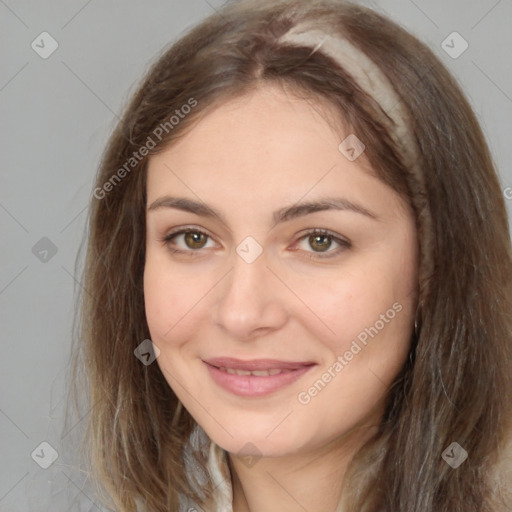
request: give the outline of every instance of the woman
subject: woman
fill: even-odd
[[[369,9],[335,0],[260,2],[245,0],[225,8],[190,31],[159,58],[148,73],[108,142],[90,208],[90,232],[84,281],[81,346],[92,401],[88,430],[94,472],[118,512],[198,510],[213,511],[480,511],[511,510],[506,472],[511,431],[511,257],[507,215],[493,163],[477,120],[458,85],[430,50],[400,27]]]

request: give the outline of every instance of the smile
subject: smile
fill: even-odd
[[[260,370],[255,370],[253,371],[237,369],[229,368],[219,367],[219,369],[226,372],[230,374],[243,375],[266,376],[276,375],[285,372],[295,371],[293,370],[278,369]]]
[[[249,397],[260,397],[274,393],[292,384],[317,364],[313,362],[289,362],[270,359],[263,359],[246,361],[230,358],[217,358],[203,361],[212,379],[218,386],[227,391],[238,396]]]

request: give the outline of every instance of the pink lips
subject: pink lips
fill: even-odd
[[[311,369],[317,363],[311,362],[294,362],[271,359],[243,360],[223,357],[203,360],[213,379],[218,385],[236,395],[247,397],[256,397],[270,394],[292,383]],[[237,375],[233,370],[262,372],[272,370],[284,370],[280,373],[269,375]],[[230,369],[232,373],[229,373],[221,368]]]

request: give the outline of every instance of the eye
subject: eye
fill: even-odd
[[[184,228],[178,229],[169,233],[163,238],[159,240],[173,253],[181,253],[189,255],[193,255],[192,252],[198,252],[200,249],[207,248],[206,243],[211,237],[203,231],[197,228],[186,227]],[[177,248],[173,247],[179,244],[180,241],[186,245]]]
[[[310,258],[328,258],[336,256],[345,250],[351,247],[350,242],[327,230],[323,229],[312,229],[298,239],[298,245],[302,244],[300,250],[306,253],[305,257]],[[201,249],[208,248],[207,244],[208,239],[212,240],[209,234],[198,228],[194,227],[183,227],[169,233],[163,238],[159,240],[173,253],[183,254],[189,256],[194,256],[199,255]],[[333,243],[339,246],[333,250],[331,250]],[[306,245],[313,249],[313,251],[309,251]],[[178,242],[182,242],[181,248]],[[298,249],[292,248],[293,252]]]
[[[345,250],[351,247],[350,242],[341,238],[328,230],[320,229],[315,229],[308,232],[299,239],[299,241],[302,245],[301,249],[307,253],[306,258],[327,258],[336,256]],[[339,246],[333,250],[330,250],[332,246],[333,242]],[[308,251],[304,244],[314,250],[312,251]]]

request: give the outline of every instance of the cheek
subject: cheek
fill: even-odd
[[[327,350],[322,358],[324,370],[328,370],[341,355],[348,363],[342,373],[346,376],[337,380],[347,385],[346,379],[360,379],[363,373],[369,375],[372,380],[379,379],[384,383],[390,383],[403,364],[407,356],[414,313],[414,296],[411,292],[414,273],[399,264],[394,256],[381,253],[378,258],[369,258],[365,261],[359,260],[357,265],[346,269],[335,279],[330,276],[316,281],[316,287],[309,287],[310,292],[306,295],[308,307],[317,315],[302,316],[308,328]],[[299,293],[305,293],[307,287],[298,284]]]
[[[198,305],[204,285],[199,278],[186,275],[171,266],[158,255],[154,256],[150,253],[146,258],[146,263],[144,271],[144,286],[145,312],[151,340],[158,348],[160,353],[156,361],[169,385],[183,402],[187,404],[187,396],[181,395],[182,387],[180,383],[187,382],[191,375],[187,362],[193,356],[190,352],[193,347],[186,343],[196,330],[197,324]]]
[[[153,341],[158,344],[175,337],[177,330],[186,327],[191,312],[201,296],[201,291],[205,284],[200,282],[200,278],[187,276],[172,268],[158,256],[153,256],[151,252],[147,255],[144,271],[144,295],[146,319]]]
[[[310,329],[314,329],[320,339],[331,338],[338,340],[345,340],[354,336],[361,330],[377,321],[381,313],[385,313],[397,299],[393,284],[389,279],[389,274],[375,264],[369,272],[364,264],[358,268],[344,269],[337,275],[330,274],[309,283],[298,281],[295,287],[297,295],[305,298],[304,302],[313,314],[307,317],[311,318]]]
[[[316,338],[321,341],[324,349],[321,366],[302,388],[297,400],[303,413],[303,421],[319,432],[334,434],[349,428],[373,412],[375,407],[380,407],[391,385],[405,362],[409,349],[411,313],[413,305],[406,293],[400,294],[393,279],[385,278],[380,270],[374,273],[354,273],[330,286],[329,298],[312,296],[318,306],[323,303],[323,320],[336,334],[319,336],[326,331],[315,326]]]

